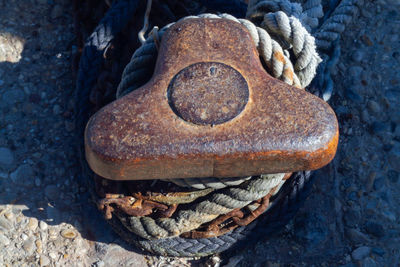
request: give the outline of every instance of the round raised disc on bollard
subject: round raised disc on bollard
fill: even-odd
[[[168,88],[168,99],[171,107],[177,115],[186,121],[196,124],[203,125],[214,125],[223,123],[236,117],[244,108],[248,101],[249,93],[247,83],[241,74],[230,66],[221,63],[213,62],[200,62],[187,67],[178,73],[172,80]]]
[[[87,125],[85,133],[86,158],[93,171],[103,177],[116,180],[132,180],[201,177],[235,177],[318,169],[329,163],[335,155],[338,142],[338,124],[335,114],[328,104],[312,94],[273,78],[264,70],[252,39],[246,28],[238,23],[223,19],[187,19],[175,24],[163,35],[156,66],[152,79],[142,87],[109,104],[92,116]]]

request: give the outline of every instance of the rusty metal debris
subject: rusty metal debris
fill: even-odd
[[[266,211],[270,203],[270,199],[274,194],[278,188],[278,186],[276,186],[265,196],[259,200],[254,202],[260,205],[254,211],[250,211],[245,217],[245,213],[241,209],[236,209],[226,214],[220,216],[203,227],[204,230],[198,230],[202,228],[202,226],[198,229],[182,234],[181,237],[188,238],[207,238],[219,236],[231,231],[240,226],[246,226],[252,222],[264,212]]]
[[[98,201],[98,208],[103,212],[106,219],[111,219],[114,212],[119,212],[127,216],[148,216],[155,213],[158,218],[171,218],[178,208],[180,204],[173,204],[167,205],[149,199],[154,199],[153,196],[144,196],[140,193],[132,193],[132,196],[126,196],[122,194],[106,194],[104,198]],[[222,215],[198,229],[180,235],[185,238],[208,238],[222,235],[240,226],[248,225],[264,212],[268,209],[270,199],[275,193],[280,186],[276,186],[264,197],[251,203],[258,206],[255,210],[251,210],[248,208],[236,209],[226,214]],[[185,195],[189,192],[180,192],[175,194],[175,201],[183,204],[188,202],[180,200],[179,195],[185,199]],[[287,180],[290,175],[290,173],[283,178],[283,180]],[[159,197],[160,193],[156,193],[155,196]],[[171,194],[167,194],[163,197],[166,197]]]
[[[166,205],[152,201],[139,199],[129,196],[120,197],[119,195],[116,196],[107,194],[105,198],[101,199],[98,203],[98,208],[104,212],[106,219],[112,219],[112,212],[117,211],[115,210],[122,212],[127,215],[132,216],[145,216],[149,215],[153,213],[154,209],[160,210],[164,216],[171,216],[176,209],[176,207],[171,208]]]
[[[175,24],[165,34],[162,40],[157,64],[153,78],[144,86],[104,107],[89,120],[85,135],[86,160],[94,171],[105,178],[117,180],[129,180],[198,177],[233,177],[317,169],[329,163],[335,155],[338,141],[338,124],[334,113],[328,104],[312,94],[286,84],[268,75],[263,68],[250,35],[244,27],[237,23],[222,19],[188,19]],[[218,82],[221,92],[215,91],[211,76],[220,73],[225,80]],[[193,95],[188,107],[183,100],[187,95],[185,88]],[[238,98],[233,98],[229,91],[232,87],[239,92]],[[230,68],[237,72],[236,76],[222,74]],[[190,75],[192,69],[199,70],[199,75]],[[203,99],[206,103],[196,103],[195,98]],[[206,73],[210,78],[202,87]],[[168,88],[176,93],[168,94]],[[182,84],[174,84],[179,80]]]

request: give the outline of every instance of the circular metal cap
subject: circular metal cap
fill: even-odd
[[[248,101],[249,97],[249,92],[247,82],[239,72],[226,64],[214,62],[201,62],[189,66],[180,71],[172,80],[168,89],[168,96],[169,104],[176,114],[184,120],[195,124],[204,125],[214,125],[223,123],[232,119],[241,113]]]

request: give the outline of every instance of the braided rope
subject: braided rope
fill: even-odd
[[[131,232],[123,225],[119,219],[114,217],[109,222],[115,231],[126,241],[131,244],[136,245],[148,251],[159,255],[170,256],[190,257],[197,256],[206,256],[212,254],[219,253],[234,248],[238,249],[245,245],[255,243],[260,237],[264,237],[276,232],[278,229],[282,229],[294,215],[302,205],[312,190],[314,176],[310,176],[310,172],[298,172],[291,177],[282,187],[271,201],[271,204],[266,212],[250,224],[244,227],[239,227],[228,233],[218,237],[194,239],[190,239],[178,237],[155,239],[150,240],[142,238]]]
[[[272,12],[276,12],[280,11],[284,12],[288,16],[292,16],[298,18],[301,22],[303,26],[306,30],[310,32],[318,26],[319,20],[323,15],[322,5],[320,0],[309,0],[305,3],[303,7],[298,3],[294,3],[287,0],[251,0],[248,5],[248,10],[246,16],[249,19],[254,22],[258,22],[260,23],[263,19],[264,15]]]
[[[282,182],[284,174],[270,174],[251,179],[237,187],[230,187],[211,193],[203,200],[190,206],[189,208],[180,210],[170,218],[162,218],[154,219],[150,217],[142,217],[118,215],[117,216],[125,226],[130,231],[146,239],[163,238],[177,236],[183,233],[196,229],[203,224],[212,221],[220,215],[225,214],[235,209],[242,208],[259,199],[268,194],[271,190]]]
[[[358,9],[357,4],[362,4],[363,0],[342,0],[338,6],[332,13],[330,17],[326,20],[314,35],[316,39],[316,41],[318,48],[328,50],[331,46],[333,41],[339,38],[340,34],[344,31],[346,26],[357,12]]]
[[[294,68],[299,77],[303,88],[309,85],[316,73],[316,69],[318,65],[322,60],[321,59],[316,51],[315,40],[302,25],[298,19],[292,16],[288,17],[284,12],[278,10],[278,12],[266,14],[261,25],[268,31],[274,33],[283,39],[283,40],[291,45],[295,58],[295,63]]]
[[[177,179],[173,179],[163,180],[166,181],[171,182],[179,186],[184,187],[191,187],[197,189],[207,189],[205,188],[221,189],[230,186],[237,186],[246,181],[252,178],[252,176],[244,178],[240,177],[222,178],[213,177],[201,178],[191,178]]]
[[[79,64],[79,69],[76,86],[76,99],[78,99],[79,113],[76,117],[88,118],[89,114],[89,94],[91,89],[94,85],[98,76],[103,60],[103,52],[114,38],[125,26],[132,17],[132,15],[138,7],[140,0],[122,0],[120,1],[116,1],[112,9],[110,9],[93,32],[86,41]],[[83,136],[85,125],[79,125],[79,129],[81,129],[81,136]],[[86,123],[86,120],[79,120],[85,123]]]

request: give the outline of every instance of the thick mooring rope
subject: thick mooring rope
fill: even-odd
[[[131,232],[124,226],[118,218],[113,217],[109,222],[115,231],[121,235],[127,242],[140,247],[148,251],[159,255],[170,256],[190,257],[195,256],[205,256],[225,251],[229,249],[239,248],[250,242],[239,242],[243,240],[249,240],[253,242],[261,236],[268,236],[275,233],[285,225],[286,225],[302,205],[305,200],[311,191],[314,178],[309,172],[298,172],[291,177],[282,187],[276,195],[267,211],[261,216],[250,224],[246,226],[239,227],[223,235],[209,238],[200,238],[194,239],[178,237],[155,239],[148,239],[142,238]]]
[[[172,218],[154,219],[148,217],[114,216],[112,222],[117,232],[123,232],[124,239],[134,243],[148,250],[164,255],[184,256],[205,255],[225,250],[231,247],[240,239],[249,234],[257,222],[269,222],[267,215],[245,227],[240,227],[220,237],[192,239],[176,237],[181,233],[194,229],[218,216],[238,207],[244,207],[267,194],[274,181],[282,183],[282,179],[274,179],[270,176],[265,176],[254,179],[231,178],[231,181],[218,182],[218,180],[190,179],[172,180],[180,186],[188,186],[200,189],[207,188],[219,189],[188,209],[177,211]],[[307,30],[298,30],[300,26],[317,35],[319,39],[327,43],[337,39],[343,28],[340,23],[344,25],[350,20],[345,16],[350,16],[355,12],[350,6],[355,6],[356,0],[342,2],[342,8],[327,19],[323,24],[327,30],[331,30],[331,35],[317,34],[323,32],[319,27],[322,8],[320,0],[308,0],[302,5],[285,1],[250,1],[248,15],[250,19],[261,24],[265,29],[257,27],[247,20],[237,19],[229,15],[220,16],[240,23],[248,29],[269,72],[273,76],[297,87],[304,87],[309,84],[308,76],[314,76],[319,59],[316,53],[306,49],[314,45],[303,45],[310,42],[306,36]],[[123,80],[118,88],[117,96],[120,97],[141,86],[150,79],[154,68],[158,46],[166,27],[159,31],[155,31],[134,54],[123,75]],[[270,209],[264,214],[285,217],[289,208],[298,209],[298,203],[294,204],[287,199],[294,198],[301,192],[302,188],[289,183],[296,178],[292,178],[283,185],[286,190],[280,190]],[[110,11],[121,12],[123,18],[128,18],[127,13],[134,11],[137,1],[121,0],[114,3]],[[94,47],[83,53],[83,58],[93,56],[93,53],[101,53],[103,46],[92,45],[88,41],[89,47]],[[89,86],[92,80],[86,80],[82,74],[78,81],[78,90]],[[301,172],[292,175],[300,178],[301,183],[308,181],[309,173],[305,175]],[[268,230],[277,228],[274,226],[287,222],[278,218],[275,224],[267,224]],[[87,63],[81,63],[80,70],[87,72],[90,67]],[[329,64],[323,64],[325,73],[330,70],[329,57],[324,57]],[[124,3],[133,8],[116,11],[119,4],[122,8]],[[113,36],[112,32],[104,31],[104,36]],[[250,186],[255,182],[259,182],[256,189]],[[91,72],[96,72],[99,64],[95,62],[96,67]],[[88,98],[84,96],[77,98],[84,101]],[[96,29],[96,35],[103,32]],[[279,14],[280,9],[287,14]],[[207,15],[215,19],[217,15]],[[88,75],[91,79],[97,75]],[[267,7],[270,14],[266,14]],[[80,110],[83,115],[82,104]],[[292,54],[288,51],[292,48]],[[204,217],[209,219],[198,219]],[[321,48],[325,49],[323,44]],[[332,19],[335,14],[336,18]]]
[[[270,175],[254,178],[236,187],[229,187],[207,195],[205,200],[193,205],[186,209],[180,210],[170,218],[162,218],[154,219],[150,217],[123,216],[117,215],[125,226],[134,233],[146,239],[163,238],[177,236],[198,228],[202,224],[212,221],[220,215],[228,213],[235,209],[242,208],[259,199],[265,196],[275,187],[283,182],[284,173],[283,174]]]

